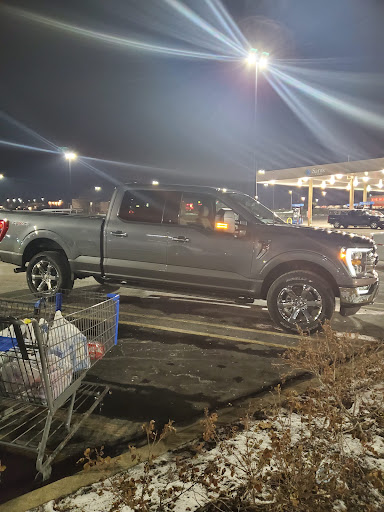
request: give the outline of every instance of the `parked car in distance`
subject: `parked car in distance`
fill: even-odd
[[[296,332],[298,327],[309,332],[316,330],[334,314],[336,297],[340,297],[340,313],[345,316],[356,313],[362,305],[373,303],[378,290],[377,255],[373,239],[324,229],[288,225],[263,205],[248,195],[227,189],[196,186],[124,185],[115,189],[106,218],[38,212],[0,212],[0,260],[17,265],[16,272],[25,272],[30,291],[49,294],[61,289],[71,289],[75,279],[93,276],[97,282],[171,291],[194,296],[220,296],[232,301],[252,303],[254,299],[266,299],[270,316],[280,328]]]
[[[356,227],[370,227],[374,229],[384,228],[384,214],[380,211],[356,209],[357,210],[334,210],[328,217],[328,223],[333,225],[337,229],[341,228]]]

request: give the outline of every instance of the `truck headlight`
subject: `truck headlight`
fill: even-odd
[[[367,263],[367,259],[368,253],[373,252],[372,248],[342,248],[340,251],[340,258],[344,263],[347,267],[351,275],[355,277],[362,274],[366,272]]]

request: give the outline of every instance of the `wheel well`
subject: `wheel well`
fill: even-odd
[[[288,272],[296,270],[305,270],[313,272],[317,275],[323,278],[332,288],[336,297],[339,295],[339,289],[337,284],[335,280],[331,274],[325,269],[320,265],[306,261],[292,261],[290,262],[285,262],[272,269],[266,277],[263,282],[261,293],[261,298],[266,299],[268,291],[272,283],[280,276]]]
[[[23,263],[22,261],[23,266],[33,258],[37,254],[43,251],[55,251],[63,253],[65,256],[65,252],[61,246],[56,242],[52,240],[43,238],[34,240],[28,244],[24,251],[23,256]]]

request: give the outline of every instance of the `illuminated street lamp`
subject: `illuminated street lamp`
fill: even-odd
[[[0,180],[4,179],[4,174],[1,173],[0,176]]]
[[[159,181],[155,180],[153,180],[152,183],[152,185],[156,185],[155,186],[159,185]]]
[[[288,192],[290,196],[290,212],[292,209],[292,190],[289,190]]]
[[[102,190],[103,189],[99,186],[95,186],[94,189],[97,193],[98,192]]]
[[[70,203],[70,207],[72,204],[72,195],[71,191],[72,187],[72,176],[71,163],[76,160],[78,156],[76,152],[70,151],[65,151],[64,154],[65,159],[68,161],[69,181],[69,189]]]
[[[269,52],[259,52],[258,49],[251,48],[247,57],[246,62],[249,67],[255,67],[255,81],[254,104],[254,139],[254,159],[255,181],[255,197],[258,198],[257,183],[257,164],[256,141],[257,117],[257,109],[258,101],[257,103],[258,83],[258,77],[259,69],[264,70],[268,67],[269,57]]]

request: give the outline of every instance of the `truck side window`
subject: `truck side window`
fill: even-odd
[[[165,197],[163,191],[145,190],[134,190],[132,191],[126,191],[123,198],[118,215],[121,220],[133,222],[143,222],[155,224],[158,224],[162,222],[163,213],[165,201]]]
[[[215,212],[216,214],[215,205],[215,201],[213,197],[204,194],[192,193],[183,193],[180,205],[179,218],[179,225],[192,225],[201,227],[208,230],[214,230]]]

